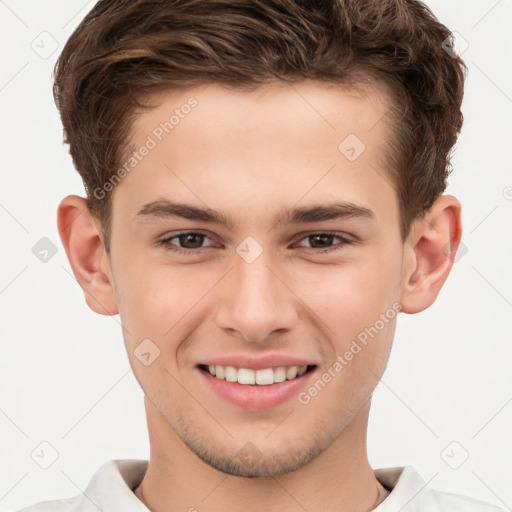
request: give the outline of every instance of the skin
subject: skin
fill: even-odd
[[[136,494],[152,511],[206,510],[212,511],[363,511],[372,509],[387,496],[375,477],[366,453],[367,424],[372,394],[385,368],[392,344],[397,315],[306,405],[295,397],[267,410],[249,410],[230,404],[207,387],[197,365],[208,358],[232,354],[281,354],[304,358],[317,366],[300,391],[307,390],[350,346],[352,341],[398,302],[405,313],[418,313],[433,304],[451,269],[461,235],[460,203],[451,195],[440,196],[423,219],[416,220],[406,241],[401,240],[397,194],[384,166],[384,149],[393,134],[384,117],[391,104],[384,90],[376,87],[363,94],[311,80],[292,85],[275,83],[247,92],[228,90],[218,84],[163,93],[152,98],[153,108],[140,114],[132,128],[133,148],[141,147],[156,127],[193,95],[199,104],[116,186],[112,194],[113,208],[111,252],[106,254],[99,222],[86,211],[85,200],[75,195],[64,198],[58,208],[59,231],[71,265],[89,306],[99,314],[120,314],[127,352],[135,375],[144,392],[151,451],[148,470]],[[372,210],[373,217],[356,216],[299,224],[275,224],[274,215],[289,208],[347,201]],[[233,218],[234,226],[169,217],[137,216],[144,204],[166,199],[217,210]],[[337,148],[348,134],[355,134],[367,147],[352,163]],[[133,351],[147,337],[160,349],[160,355],[147,367],[136,358]],[[155,243],[182,230],[204,233],[187,244],[174,237],[167,245],[191,251],[183,256]],[[248,235],[256,240],[263,252],[250,264],[235,250]],[[343,243],[336,236],[325,243],[309,235],[325,232],[339,233],[355,243]],[[251,449],[253,457],[243,457]]]

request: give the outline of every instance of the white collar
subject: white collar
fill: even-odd
[[[427,484],[411,465],[403,467],[383,468],[374,470],[376,477],[382,485],[391,491],[384,501],[370,512],[434,512],[460,510],[471,512],[504,512],[498,508],[462,495],[458,495],[432,489]],[[112,460],[102,465],[92,477],[83,494],[71,499],[58,501],[59,505],[70,505],[70,508],[55,508],[56,511],[61,510],[72,512],[95,512],[99,509],[103,512],[148,512],[148,508],[137,498],[133,491],[140,484],[148,466],[148,460],[125,459],[127,460]]]

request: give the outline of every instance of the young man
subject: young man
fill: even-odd
[[[433,304],[450,272],[461,236],[460,204],[454,196],[444,195],[451,151],[462,123],[463,62],[445,49],[450,33],[421,2],[410,0],[367,1],[169,1],[113,0],[99,2],[71,36],[56,65],[55,95],[75,166],[84,180],[88,198],[67,196],[58,208],[59,231],[71,265],[90,308],[102,315],[120,314],[129,361],[144,394],[151,449],[150,461],[109,461],[97,471],[83,495],[24,509],[62,511],[301,511],[497,511],[495,507],[463,496],[432,490],[412,467],[372,470],[366,454],[366,430],[372,394],[386,366],[399,313],[418,313]]]

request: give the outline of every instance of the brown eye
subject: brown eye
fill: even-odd
[[[352,244],[353,242],[347,238],[339,234],[327,232],[323,233],[319,233],[311,234],[301,240],[308,240],[310,244],[310,248],[316,253],[329,252],[343,248],[343,246]],[[333,243],[336,239],[342,241],[339,243]]]
[[[213,244],[203,245],[205,239],[210,239],[207,235],[197,232],[183,232],[181,233],[174,234],[158,241],[157,245],[169,250],[185,254],[188,253],[197,253]]]
[[[198,233],[184,233],[177,236],[173,238],[177,238],[182,247],[191,249],[195,249],[201,247],[205,237],[206,236]]]
[[[332,244],[334,237],[333,235],[327,234],[316,234],[309,237],[308,238],[313,242],[311,247],[316,248],[325,248],[331,244]]]

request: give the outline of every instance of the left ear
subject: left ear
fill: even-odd
[[[451,270],[462,235],[461,206],[458,200],[449,194],[438,197],[424,217],[414,221],[409,235],[404,244],[404,251],[401,293],[400,302],[404,313],[418,313],[428,308],[436,299]]]

